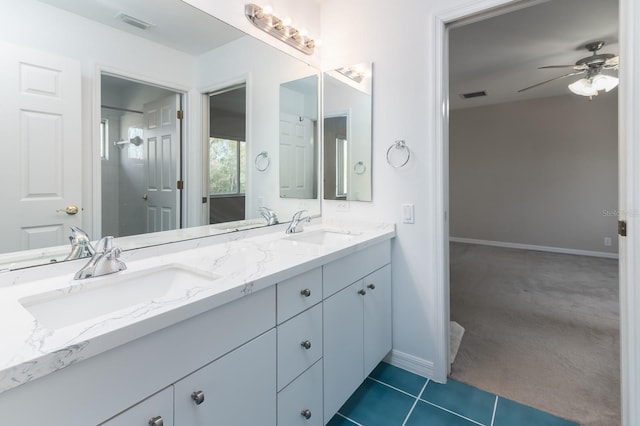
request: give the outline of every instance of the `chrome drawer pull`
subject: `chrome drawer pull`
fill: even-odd
[[[156,416],[149,419],[148,424],[150,426],[163,426],[163,420],[161,416]]]
[[[203,391],[195,391],[191,393],[191,399],[196,403],[194,404],[199,405],[203,403],[205,399],[205,396]]]
[[[308,409],[304,409],[301,413],[302,416],[307,420],[311,418],[311,411]]]
[[[372,290],[373,290],[377,287],[374,286],[376,285],[372,283],[372,284],[367,285],[367,289],[368,288]]]
[[[309,350],[311,347],[311,342],[308,340],[306,340],[301,342],[301,345],[304,349]]]
[[[358,294],[363,295],[363,296],[366,295],[366,291],[364,289],[360,289],[358,292]]]
[[[306,288],[308,289],[304,289],[299,293],[303,296],[306,297],[310,297],[311,293],[310,289]]]

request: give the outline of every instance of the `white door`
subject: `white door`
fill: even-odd
[[[180,94],[176,94],[145,104],[143,108],[145,128],[145,149],[146,171],[146,232],[153,232],[177,229],[179,222],[179,193],[178,188],[180,152],[179,140],[180,136],[179,125],[177,114],[180,109]]]
[[[2,74],[0,81],[0,137],[2,145],[2,154],[0,158],[0,176],[3,213],[0,222],[0,252],[9,252],[66,244],[70,225],[80,226],[82,217],[81,180],[81,64],[75,60],[0,42],[0,67]],[[64,209],[69,206],[77,206],[77,214],[72,207],[67,214]]]
[[[315,149],[314,124],[310,119],[289,114],[281,113],[280,120],[280,196],[286,198],[299,198],[303,199],[314,198],[314,153]]]

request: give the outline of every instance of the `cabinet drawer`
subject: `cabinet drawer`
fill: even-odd
[[[268,332],[195,372],[174,384],[175,400],[175,424],[181,426],[207,426],[211,425],[242,426],[249,425],[276,426],[276,408],[275,375],[274,371],[276,348],[275,329]]]
[[[173,386],[171,386],[150,397],[109,420],[101,424],[101,426],[148,426],[155,421],[157,425],[170,426],[174,426],[173,417]]]
[[[322,300],[322,268],[318,268],[287,280],[277,284],[277,323],[279,324],[294,316]]]
[[[390,241],[385,241],[330,263],[323,267],[323,296],[325,299],[340,290],[387,264],[390,263]]]
[[[277,327],[277,374],[278,392],[306,369],[321,358],[323,349],[322,324],[322,304],[317,305]]]
[[[278,414],[278,426],[323,426],[322,373],[322,362],[318,361],[312,367],[290,384],[278,394],[277,410]],[[305,416],[309,416],[308,420]]]

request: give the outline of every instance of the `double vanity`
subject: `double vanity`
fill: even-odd
[[[312,223],[299,233],[285,234],[285,224],[121,253],[127,270],[99,277],[76,280],[73,275],[85,264],[87,259],[0,274],[0,308],[4,314],[0,334],[0,411],[4,423],[26,425],[188,425],[325,425],[356,388],[391,349],[391,282],[390,245],[395,233],[393,225],[358,226]]]

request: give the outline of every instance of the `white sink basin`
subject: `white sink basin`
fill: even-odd
[[[100,277],[77,281],[70,287],[29,296],[19,300],[22,306],[33,315],[43,327],[53,329],[60,328],[111,313],[143,303],[154,300],[180,297],[186,291],[195,287],[208,287],[220,276],[205,271],[195,270],[174,263],[154,268],[132,272],[125,271]]]
[[[343,232],[323,229],[318,230],[305,231],[285,237],[284,239],[305,243],[320,245],[333,245],[343,243],[353,239],[357,234]]]

